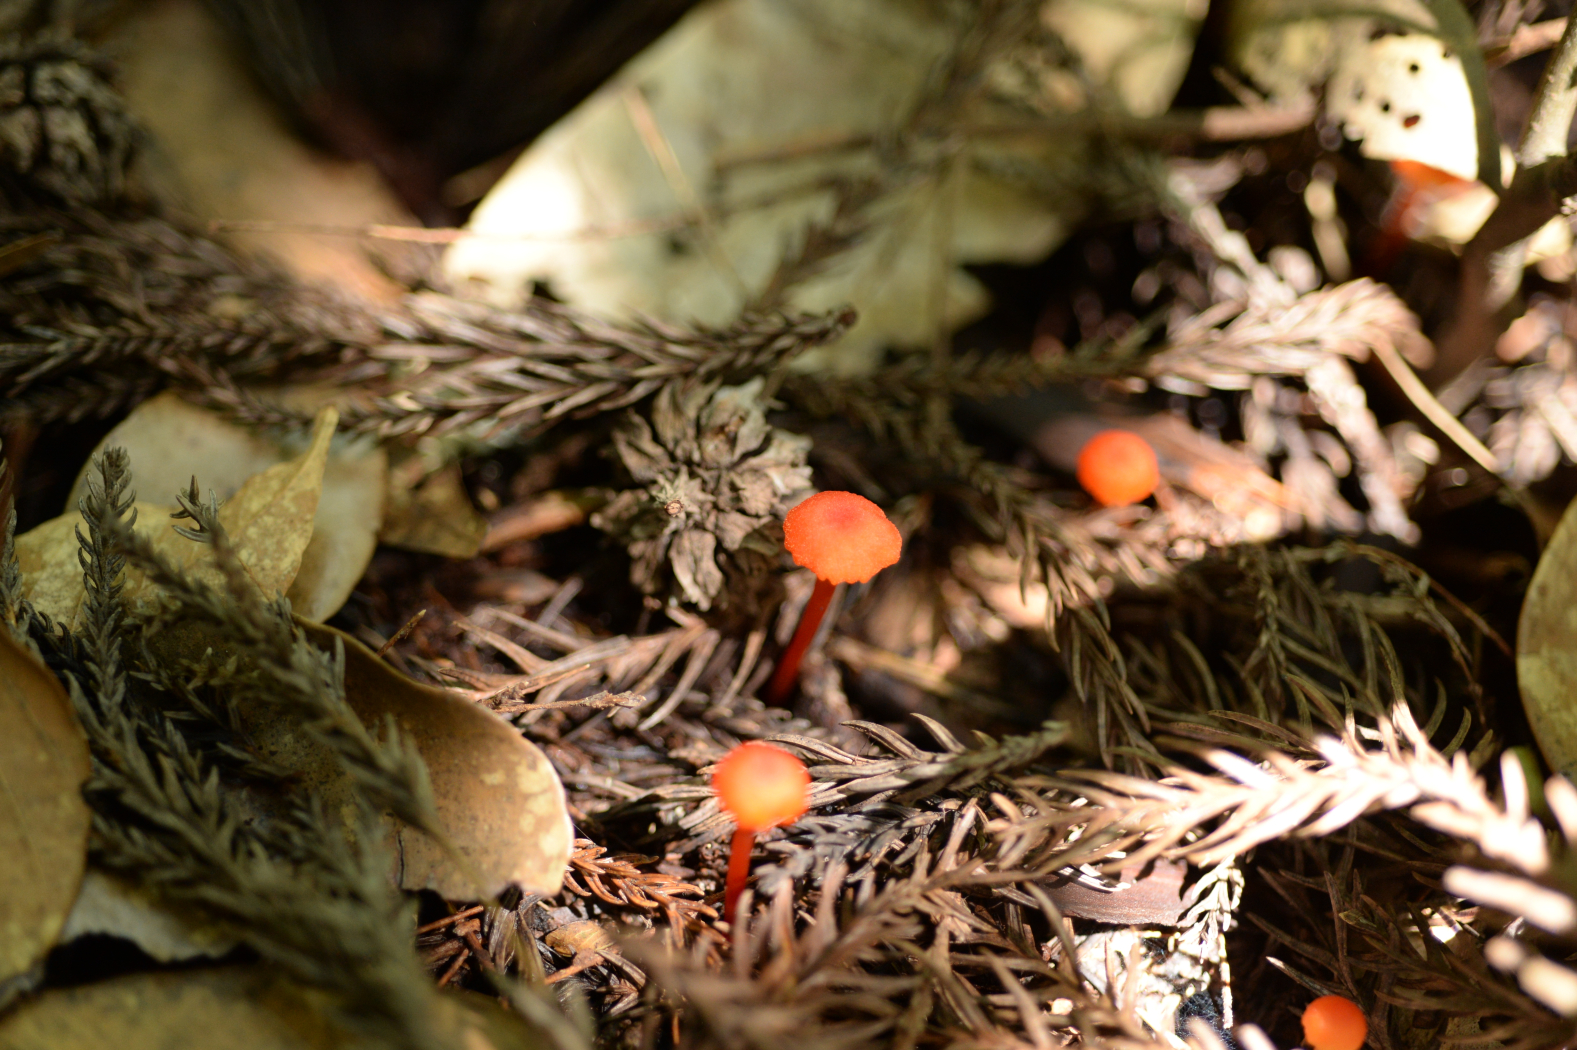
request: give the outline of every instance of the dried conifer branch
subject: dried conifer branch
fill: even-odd
[[[343,692],[343,650],[328,655],[308,643],[289,619],[288,605],[266,605],[236,558],[218,518],[216,504],[203,505],[186,498],[181,505],[213,547],[228,588],[224,597],[170,566],[150,543],[123,524],[112,523],[116,548],[163,589],[176,606],[164,619],[209,624],[247,656],[249,665],[237,668],[221,679],[236,703],[288,712],[307,735],[330,751],[374,805],[389,809],[406,822],[443,841],[424,764],[415,749],[390,722],[377,740],[349,707]],[[203,659],[197,667],[214,681],[221,681]],[[155,622],[148,630],[170,626]]]
[[[630,329],[590,319],[553,304],[534,302],[521,312],[511,313],[428,293],[409,299],[409,316],[394,327],[405,327],[403,344],[387,344],[371,349],[368,358],[393,369],[424,361],[431,365],[397,393],[379,398],[371,407],[346,413],[351,428],[386,436],[468,430],[490,439],[506,432],[529,431],[559,419],[627,407],[676,380],[738,382],[775,369],[808,348],[833,341],[855,320],[851,310],[813,317],[749,313],[725,329],[689,331],[652,320]]]
[[[891,875],[878,889],[851,874],[841,857],[828,862],[816,904],[795,908],[789,885],[766,890],[768,905],[736,939],[733,973],[711,973],[697,953],[659,952],[645,944],[630,945],[657,986],[680,993],[683,1026],[701,1046],[784,1048],[791,1046],[846,1048],[927,1043],[1056,1046],[1077,1035],[1083,1045],[1155,1050],[1165,1045],[1141,1011],[1135,987],[1146,966],[1137,944],[1124,963],[1129,979],[1102,989],[1088,983],[1073,959],[1073,935],[1044,893],[1039,894],[1050,929],[1049,962],[1035,943],[1017,939],[1023,923],[988,920],[978,906],[997,887],[1016,884],[1026,873],[991,872],[969,848],[974,811],[969,806],[957,812],[935,854],[922,850],[907,873]]]
[[[265,823],[249,819],[254,813],[189,744],[173,722],[129,695],[122,654],[127,632],[120,600],[125,562],[118,548],[130,527],[127,459],[114,449],[100,458],[81,507],[90,532],[80,538],[87,591],[87,625],[78,647],[88,674],[67,670],[66,679],[92,747],[94,775],[86,791],[94,807],[95,848],[103,862],[157,887],[166,897],[200,907],[237,930],[258,952],[305,980],[338,994],[340,1022],[388,1047],[431,1048],[445,1043],[433,1016],[434,1000],[401,929],[402,901],[390,883],[375,812],[363,802],[352,840],[316,806],[289,807]]]
[[[1199,756],[1225,775],[1216,777],[1175,766],[1164,780],[1154,781],[1103,771],[1071,771],[1052,779],[1021,778],[1018,786],[1031,814],[1006,814],[992,825],[1008,857],[1037,856],[1032,864],[1066,864],[1065,852],[1079,855],[1079,860],[1128,849],[1126,864],[1157,855],[1211,864],[1291,833],[1311,837],[1325,836],[1366,814],[1385,809],[1405,809],[1419,823],[1473,843],[1487,856],[1541,872],[1547,863],[1542,829],[1523,812],[1496,807],[1463,751],[1448,759],[1432,746],[1404,702],[1379,724],[1380,749],[1365,747],[1351,721],[1342,739],[1319,737],[1310,745],[1321,760],[1299,759],[1268,749],[1257,764],[1224,749],[1202,749]],[[1195,833],[1219,818],[1221,823],[1203,834]],[[1077,838],[1062,834],[1077,827]],[[1037,793],[1037,785],[1054,791]]]
[[[376,325],[349,309],[294,285],[207,240],[155,219],[120,220],[80,208],[67,212],[33,209],[0,217],[0,230],[20,235],[54,231],[62,235],[0,287],[0,310],[7,320],[0,332],[0,412],[42,418],[76,418],[113,411],[147,394],[191,363],[201,363],[240,380],[281,377],[286,371],[330,365],[376,336]]]
[[[1560,1045],[1574,1035],[1572,1022],[1558,1017],[1494,973],[1484,958],[1483,935],[1473,927],[1474,909],[1459,910],[1448,905],[1382,905],[1366,893],[1361,874],[1353,870],[1350,889],[1343,879],[1328,873],[1322,888],[1336,922],[1358,936],[1330,937],[1321,946],[1307,945],[1253,915],[1251,920],[1320,967],[1336,970],[1335,987],[1301,977],[1312,993],[1353,995],[1353,989],[1341,982],[1344,975],[1379,977],[1378,990],[1391,1005],[1414,1011],[1410,1023],[1427,1029],[1427,1017],[1459,1019],[1455,1030],[1435,1021],[1435,1036],[1484,1038],[1491,1044],[1522,1050]],[[1485,1026],[1480,1019],[1497,1018],[1508,1019]]]
[[[0,333],[0,414],[73,419],[120,409],[172,381],[192,388],[195,395],[249,423],[299,426],[296,415],[260,401],[245,388],[249,382],[307,376],[331,368],[341,383],[383,381],[385,394],[350,410],[346,418],[360,430],[390,436],[469,429],[495,437],[578,415],[628,406],[676,377],[740,381],[774,369],[804,349],[835,339],[854,319],[846,312],[817,317],[749,316],[723,330],[694,332],[653,321],[631,328],[600,322],[540,300],[513,314],[431,293],[411,297],[404,309],[378,318],[313,294],[229,253],[212,242],[153,219],[122,221],[80,211],[4,217],[0,226],[22,234],[54,229],[66,234],[0,289],[0,308],[10,321]]]

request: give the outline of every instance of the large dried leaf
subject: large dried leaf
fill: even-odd
[[[807,223],[828,221],[836,209],[831,183],[872,177],[874,165],[866,152],[816,149],[816,143],[868,134],[883,142],[914,106],[957,37],[957,24],[936,16],[942,7],[891,0],[853,4],[840,0],[728,0],[699,6],[528,149],[473,214],[469,228],[484,236],[457,242],[444,265],[450,280],[504,305],[516,304],[542,279],[568,302],[596,313],[723,324],[768,283],[786,247],[802,240]],[[938,332],[985,312],[987,292],[961,264],[991,261],[1032,262],[1059,243],[1086,205],[1081,194],[1043,194],[1007,172],[1033,170],[1048,183],[1072,177],[1085,157],[1084,143],[1063,136],[1052,150],[972,141],[954,169],[895,190],[871,211],[876,224],[830,265],[792,291],[793,308],[817,312],[853,303],[860,319],[836,347],[811,353],[852,370],[870,367],[888,345],[929,345]],[[730,156],[780,151],[788,157],[773,163],[730,164]],[[1177,81],[1158,75],[1165,95]]]
[[[0,793],[0,919],[0,999],[7,983],[33,968],[57,939],[83,877],[90,817],[80,791],[89,774],[88,744],[59,682],[0,627]]]
[[[119,59],[118,79],[129,109],[146,131],[143,172],[161,202],[171,202],[198,220],[242,220],[255,228],[231,232],[228,238],[240,248],[268,256],[298,278],[380,303],[396,303],[406,291],[372,260],[366,240],[324,235],[314,227],[356,228],[374,224],[419,225],[389,191],[370,164],[333,157],[304,144],[260,87],[207,6],[197,0],[167,0],[129,6],[104,45]],[[391,251],[382,246],[377,253],[389,258]]]
[[[1536,739],[1550,767],[1559,774],[1577,775],[1577,642],[1577,501],[1565,511],[1537,566],[1522,609],[1517,642],[1517,672],[1526,713]]]
[[[177,1050],[337,1050],[365,1045],[360,1039],[330,1024],[327,995],[289,982],[260,967],[225,967],[206,970],[136,974],[89,985],[49,990],[0,1019],[0,1045],[10,1050]],[[452,1045],[470,1050],[500,1050],[535,1047],[543,1044],[523,1023],[478,996],[435,993],[434,1009],[443,1029],[455,1037]]]
[[[561,886],[573,838],[563,788],[548,758],[507,722],[451,691],[413,682],[349,636],[325,626],[308,626],[309,635],[326,647],[341,639],[346,649],[345,685],[348,701],[367,725],[376,725],[392,714],[400,728],[414,742],[428,766],[441,826],[484,884],[476,888],[439,846],[417,831],[401,831],[401,885],[408,890],[431,889],[450,899],[473,899],[480,895],[495,895],[512,883],[528,892],[555,893]]]
[[[307,564],[312,574],[299,590],[294,587],[317,527],[328,454],[338,414],[332,407],[318,415],[309,447],[290,461],[277,462],[243,481],[220,509],[220,517],[246,571],[266,596],[286,593],[303,605],[303,615],[326,616],[338,608],[370,557],[378,516],[376,503],[366,509],[372,520],[361,542],[319,547],[320,554]],[[76,533],[84,526],[79,511],[74,508],[16,538],[16,551],[26,594],[40,610],[70,626],[77,626],[84,594]],[[198,578],[219,582],[209,546],[181,537],[171,526],[171,506],[138,502],[136,527],[169,559]],[[359,513],[357,492],[375,501],[381,485],[382,465],[376,464],[371,480],[350,470],[362,483],[334,496],[333,505],[347,518]],[[170,447],[186,448],[186,455],[200,460],[206,431],[186,427],[193,419],[172,408],[172,413],[183,421]],[[154,598],[153,588],[139,572],[128,569],[124,597],[134,605]],[[167,458],[156,442],[144,443],[143,458],[157,463]],[[245,463],[249,452],[241,451],[231,463]],[[222,483],[227,489],[236,484],[228,475]],[[206,494],[205,471],[198,479]]]
[[[125,1050],[186,1047],[208,1050],[328,1050],[350,1044],[326,1021],[325,1000],[267,975],[261,968],[228,968],[203,971],[139,974],[85,986],[50,990],[0,1020],[0,1044],[11,1050],[96,1050],[107,1046]]]

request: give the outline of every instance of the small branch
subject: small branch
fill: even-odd
[[[1388,345],[1377,345],[1372,348],[1376,357],[1422,414],[1474,461],[1487,471],[1498,476],[1500,467],[1493,453],[1439,402],[1396,351]]]
[[[1528,121],[1518,156],[1519,166],[1524,169],[1534,168],[1551,158],[1566,155],[1568,133],[1577,110],[1577,37],[1577,20],[1569,20],[1552,57],[1546,66]]]
[[[1462,259],[1458,316],[1438,342],[1440,357],[1434,374],[1442,380],[1451,378],[1488,350],[1510,319],[1499,315],[1515,294],[1525,262],[1527,239],[1560,212],[1563,199],[1577,190],[1577,171],[1566,157],[1566,141],[1577,107],[1577,19],[1568,22],[1548,63],[1527,125],[1518,159],[1520,167],[1494,212],[1466,246]]]
[[[1510,37],[1502,39],[1499,43],[1486,47],[1484,51],[1486,67],[1490,69],[1499,68],[1529,56],[1554,47],[1566,31],[1567,18],[1556,18],[1534,24],[1519,26]]]

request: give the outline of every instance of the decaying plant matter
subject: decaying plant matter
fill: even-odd
[[[792,243],[749,314],[718,328],[600,320],[542,297],[510,312],[426,288],[382,313],[303,289],[197,233],[116,200],[130,145],[116,120],[95,117],[95,139],[7,137],[7,192],[0,246],[0,421],[36,429],[112,415],[166,387],[260,429],[300,430],[308,420],[276,387],[307,382],[332,391],[346,431],[411,456],[463,461],[478,496],[525,503],[572,483],[596,530],[504,543],[447,570],[390,554],[338,620],[391,662],[486,710],[492,727],[538,745],[565,787],[576,836],[562,890],[453,901],[398,892],[385,816],[446,843],[423,756],[392,720],[367,726],[347,702],[346,664],[249,583],[200,477],[178,500],[177,534],[214,552],[214,578],[179,571],[137,530],[124,452],[96,457],[81,505],[84,619],[71,629],[34,609],[13,553],[16,510],[6,507],[0,621],[67,686],[92,748],[93,863],[226,930],[264,963],[326,993],[334,1021],[370,1046],[458,1046],[442,986],[489,992],[532,1028],[521,1046],[780,1050],[1060,1046],[1263,1050],[1288,1032],[1291,991],[1344,995],[1364,1008],[1377,1047],[1462,1045],[1538,1050],[1577,1043],[1577,788],[1529,773],[1507,745],[1522,731],[1505,680],[1507,618],[1452,593],[1392,548],[1420,540],[1417,504],[1445,450],[1384,406],[1364,368],[1373,359],[1404,389],[1429,350],[1419,317],[1390,287],[1368,278],[1296,287],[1230,228],[1215,200],[1249,175],[1241,156],[1203,166],[1166,160],[1128,120],[1103,129],[1102,184],[1078,188],[1121,214],[1155,216],[1190,263],[1167,310],[1038,352],[895,351],[871,374],[830,376],[795,359],[847,331],[849,311],[792,317],[774,309],[874,229],[892,195],[943,182],[978,133],[982,97],[1004,106],[1003,65],[1056,55],[1028,2],[981,0],[953,11],[969,28],[888,138],[843,145],[871,153],[868,176],[839,180],[830,212]],[[993,430],[992,405],[1044,395],[1041,424],[1156,388],[1175,395],[1173,423],[1196,439],[1189,404],[1230,405],[1206,445],[1223,456],[1161,485],[1155,507],[1089,508],[1038,434]],[[902,562],[846,599],[805,664],[800,708],[769,707],[758,697],[806,598],[781,550],[778,521],[821,480],[879,500],[906,535]],[[1485,434],[1441,430],[1469,459],[1520,485],[1577,456],[1571,341],[1547,304],[1526,352],[1458,390],[1459,408],[1481,396]],[[729,818],[708,786],[713,765],[742,741],[767,741],[802,758],[812,779],[804,818],[763,832],[735,921],[721,917]],[[112,104],[85,51],[36,41],[0,50],[2,128],[27,129],[40,75],[65,67],[78,109]],[[158,585],[154,612],[124,602],[128,566]],[[260,725],[299,746],[263,746]]]

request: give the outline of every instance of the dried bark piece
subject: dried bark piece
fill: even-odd
[[[430,889],[449,899],[468,900],[495,895],[512,883],[527,892],[555,893],[560,889],[571,849],[572,831],[562,784],[547,757],[504,720],[449,690],[423,685],[407,678],[348,635],[321,625],[302,624],[314,642],[326,648],[343,641],[346,656],[345,685],[347,700],[366,725],[377,727],[390,715],[414,743],[428,767],[440,823],[458,850],[483,882],[478,887],[435,842],[411,828],[400,829],[401,886],[408,890]]]
[[[57,939],[83,879],[90,815],[80,791],[90,772],[87,743],[61,684],[0,627],[0,856],[6,859],[0,866],[0,1002],[12,980],[34,968]]]
[[[1178,926],[1197,896],[1197,886],[1183,892],[1188,866],[1180,861],[1156,860],[1147,869],[1136,866],[1122,868],[1118,876],[1119,885],[1115,888],[1095,888],[1093,879],[1088,883],[1077,880],[1072,873],[1061,873],[1042,882],[1049,897],[1065,915],[1113,924]]]

